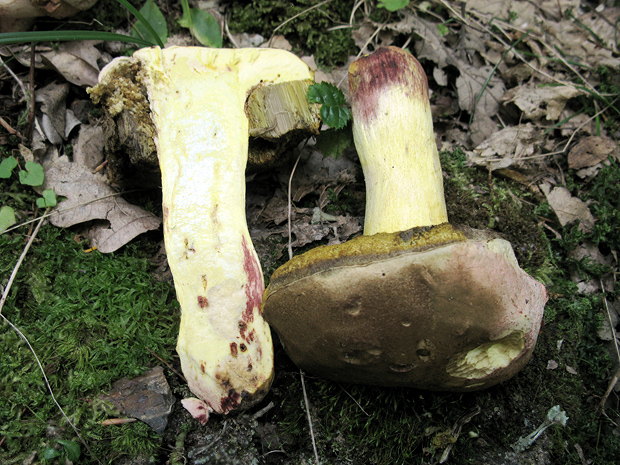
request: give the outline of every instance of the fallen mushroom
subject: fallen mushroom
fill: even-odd
[[[367,202],[364,235],[340,245],[319,247],[294,258],[274,272],[263,299],[263,314],[278,334],[287,353],[298,366],[311,373],[338,381],[389,386],[404,386],[437,390],[474,390],[488,387],[514,376],[530,359],[541,325],[546,296],[546,288],[519,268],[510,243],[489,233],[452,226],[447,221],[440,164],[434,137],[426,77],[420,64],[407,52],[390,46],[353,62],[349,68],[354,140],[366,178]]]
[[[75,14],[81,11],[87,10],[95,4],[98,0],[48,0],[0,0],[0,33],[23,31],[29,29],[37,17],[46,16],[52,17],[56,19],[61,19]]]
[[[117,58],[102,70],[98,86],[90,91],[94,101],[103,100],[110,113],[117,114],[123,111],[153,120],[152,132],[161,168],[165,246],[182,313],[177,347],[183,371],[190,389],[200,400],[185,400],[183,405],[202,421],[206,421],[210,412],[226,413],[236,408],[246,408],[261,400],[269,388],[273,373],[273,351],[270,330],[261,315],[260,306],[264,288],[262,272],[248,232],[245,215],[245,174],[250,126],[246,101],[253,88],[290,82],[312,83],[313,73],[304,62],[289,52],[270,49],[212,49],[196,47],[173,47],[162,50],[156,47],[138,50],[131,58]]]

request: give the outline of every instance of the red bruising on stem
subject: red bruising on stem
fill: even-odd
[[[198,296],[197,299],[198,305],[202,308],[204,308],[208,306],[208,300],[206,297],[202,296]]]
[[[227,396],[220,399],[220,409],[221,413],[226,414],[237,407],[240,403],[241,399],[241,394],[233,389],[230,389]]]
[[[242,315],[239,327],[242,336],[245,340],[245,332],[247,325],[253,321],[255,310],[259,312],[264,288],[263,276],[257,258],[249,246],[246,237],[242,235],[242,245],[244,253],[244,262],[243,267],[247,280],[245,285],[246,303],[246,308]]]
[[[166,206],[164,206],[163,209],[163,222],[164,228],[167,233],[170,233],[170,227],[168,222],[169,212],[169,208]]]
[[[398,87],[402,88],[410,99],[421,98],[428,101],[428,84],[426,75],[420,63],[409,53],[397,47],[381,47],[371,54],[361,58],[352,63],[349,68],[349,83],[353,117],[364,124],[369,124],[375,117],[377,110],[378,98],[391,88]]]
[[[233,357],[237,357],[238,353],[238,349],[237,344],[236,342],[231,342],[230,345],[231,353]]]

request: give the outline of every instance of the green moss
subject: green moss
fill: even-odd
[[[350,1],[329,2],[319,8],[306,11],[317,3],[313,0],[298,0],[291,2],[280,0],[273,0],[263,1],[253,0],[241,2],[231,2],[228,17],[231,32],[257,33],[268,39],[276,29],[286,21],[292,19],[277,30],[276,34],[284,35],[293,45],[297,49],[309,54],[313,54],[318,64],[327,67],[343,65],[349,56],[357,51],[349,28],[328,30],[336,26],[348,23],[354,2]]]
[[[28,339],[41,360],[59,403],[82,431],[85,441],[98,451],[100,460],[112,456],[112,451],[153,451],[158,444],[156,435],[145,432],[146,425],[135,423],[124,426],[121,432],[112,427],[103,428],[97,425],[103,419],[101,411],[94,408],[94,399],[110,387],[111,383],[121,378],[140,375],[159,362],[149,350],[169,361],[173,353],[178,323],[178,307],[172,285],[156,282],[149,273],[149,262],[140,256],[140,249],[145,245],[139,240],[115,254],[85,253],[82,246],[74,241],[70,232],[46,226],[40,232],[22,266],[3,310],[3,315],[19,328]],[[46,428],[54,424],[63,431],[66,439],[72,439],[74,434],[55,407],[32,355],[24,342],[4,323],[0,338],[3,349],[0,362],[0,432],[6,439],[0,452],[0,461],[41,448],[47,443]],[[24,242],[22,234],[0,234],[0,275],[5,285]],[[128,441],[132,446],[120,447],[119,442]]]
[[[467,166],[466,157],[462,150],[458,149],[452,152],[440,152],[442,168],[448,174],[444,179],[444,189],[449,221],[453,224],[461,224],[480,229],[490,229],[497,232],[512,244],[519,263],[525,270],[531,273],[543,265],[548,254],[548,242],[538,222],[536,207],[540,200],[526,189],[509,180],[494,177],[489,177],[489,173],[473,167]]]

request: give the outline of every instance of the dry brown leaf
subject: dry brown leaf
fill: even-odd
[[[435,63],[442,69],[448,65],[452,65],[458,67],[458,61],[454,54],[444,43],[444,39],[439,33],[436,24],[413,16],[407,16],[407,23],[411,30],[423,39],[415,41],[415,55],[418,60],[422,59],[426,59]],[[395,25],[388,25],[389,28]]]
[[[305,160],[298,166],[293,178],[292,189],[292,198],[294,202],[298,202],[305,196],[315,191],[320,186],[339,184],[348,184],[356,180],[355,174],[360,165],[352,161],[346,156],[341,156],[337,159],[329,157],[324,158],[320,152],[313,150]],[[281,181],[284,185],[288,183],[289,173],[280,173]]]
[[[468,0],[466,3],[468,10],[474,10],[482,14],[501,19],[508,19],[512,4],[513,3],[520,3],[518,2],[513,2],[509,0]]]
[[[291,51],[293,47],[287,39],[282,35],[274,36],[268,41],[264,43],[259,47],[263,48],[267,48],[266,47],[286,50]]]
[[[241,33],[231,34],[232,38],[234,42],[238,48],[247,48],[258,47],[265,42],[266,39],[260,34],[248,34],[250,33]]]
[[[98,42],[90,41],[72,41],[59,44],[58,48],[41,54],[42,61],[49,69],[54,69],[62,75],[65,79],[73,84],[80,86],[93,86],[97,84],[99,71],[98,61],[101,57],[101,53],[94,45]]]
[[[66,123],[66,101],[69,91],[69,85],[65,83],[61,84],[52,83],[36,91],[36,102],[41,104],[40,109],[41,113],[40,118],[40,125],[46,138],[53,144],[58,145],[62,143],[65,135]]]
[[[460,72],[461,73],[456,82],[459,105],[462,110],[470,112],[481,112],[488,116],[494,116],[497,112],[505,92],[505,87],[503,81],[496,76],[492,76],[488,83],[487,81],[493,70],[491,66],[475,67],[461,62]],[[484,90],[478,101],[479,93]]]
[[[103,127],[100,125],[83,125],[80,129],[77,140],[74,146],[73,158],[74,162],[79,164],[93,171],[102,163],[104,156],[103,152],[105,140]]]
[[[489,116],[481,112],[476,112],[470,127],[470,139],[473,146],[478,146],[498,132],[498,124]]]
[[[584,168],[591,167],[607,159],[611,156],[617,159],[619,155],[618,146],[614,139],[596,136],[590,136],[582,139],[571,149],[568,155],[568,162],[569,168],[578,170]]]
[[[98,83],[99,67],[98,62],[102,57],[102,53],[94,46],[99,42],[93,41],[70,41],[61,43],[53,47],[42,45],[37,46],[35,58],[35,69],[54,69],[68,81],[79,86],[92,86]],[[30,53],[23,53],[27,46],[21,45],[17,46],[10,46],[1,51],[5,54],[10,52],[23,66],[30,67]]]
[[[122,198],[109,186],[105,183],[103,178],[92,173],[84,167],[76,163],[60,162],[46,170],[45,189],[54,189],[57,196],[67,198],[59,203],[50,219],[51,223],[58,227],[67,227],[95,220],[105,220],[110,226],[95,227],[89,232],[94,246],[103,253],[112,252],[126,244],[138,235],[150,230],[159,228],[161,221],[158,217],[134,205],[130,204]]]
[[[467,153],[470,163],[481,166],[484,166],[491,170],[502,169],[514,166],[519,167],[525,164],[523,158],[532,156],[537,150],[537,143],[540,138],[540,132],[533,124],[529,123],[524,125],[512,127],[508,127],[494,134],[477,147],[472,151]]]
[[[504,101],[514,103],[519,109],[523,111],[526,118],[536,121],[544,118],[549,121],[553,121],[558,120],[568,100],[578,96],[583,92],[572,86],[548,87],[538,87],[532,84],[528,84],[510,89],[506,93],[503,98]]]
[[[579,221],[579,230],[586,232],[591,231],[594,225],[595,220],[588,207],[583,201],[576,197],[572,196],[569,190],[564,187],[558,186],[552,189],[550,183],[544,183],[539,186],[545,195],[549,204],[555,213],[559,221],[562,226],[575,221]]]
[[[558,49],[565,58],[569,61],[587,64],[592,68],[598,68],[599,66],[620,67],[620,59],[616,57],[610,49],[606,48],[596,41],[596,39],[584,26],[580,26],[577,21],[562,20],[558,22],[549,21],[545,21],[542,26],[544,30],[546,39],[551,47]],[[608,23],[604,21],[599,21],[597,17],[592,23],[596,22],[600,29],[598,32],[605,37],[610,37],[615,33],[614,28],[614,20]],[[578,16],[577,20],[582,23],[590,18],[590,14]],[[612,41],[609,45],[613,45],[616,42]]]
[[[545,16],[558,20],[564,17],[567,11],[579,11],[581,0],[540,0],[537,3],[538,8],[545,13]]]

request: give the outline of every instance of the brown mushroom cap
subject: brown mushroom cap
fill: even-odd
[[[509,243],[502,239],[491,238],[485,232],[460,230],[447,223],[431,227],[359,237],[341,245],[317,248],[297,257],[276,271],[265,294],[263,313],[268,322],[275,328],[288,355],[302,370],[337,381],[387,386],[403,386],[439,390],[465,391],[487,388],[516,374],[530,359],[540,328],[544,306],[547,299],[545,287],[520,269]]]

